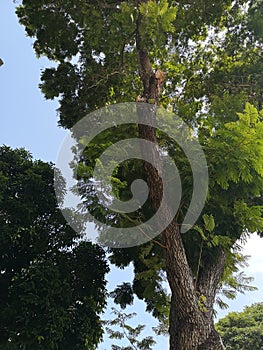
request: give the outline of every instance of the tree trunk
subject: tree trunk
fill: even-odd
[[[213,317],[213,305],[218,284],[224,268],[225,261],[223,252],[218,252],[218,261],[215,263],[208,262],[205,270],[200,272],[197,283],[195,285],[193,276],[187,260],[181,236],[179,226],[174,218],[172,218],[170,209],[167,202],[163,208],[163,212],[161,217],[171,217],[171,222],[162,234],[162,238],[166,247],[166,266],[167,278],[172,292],[170,310],[169,332],[170,336],[170,350],[223,350],[224,348],[219,335],[214,328]],[[150,141],[157,146],[156,129],[154,128],[156,116],[156,109],[164,80],[165,74],[158,69],[155,73],[152,68],[147,49],[144,45],[140,31],[141,19],[141,14],[139,14],[137,22],[136,39],[136,44],[140,76],[143,86],[143,94],[137,98],[137,108],[139,124],[139,134],[140,138]],[[163,190],[161,178],[162,170],[157,147],[144,147],[140,147],[144,159],[147,153],[148,162],[144,162],[144,168],[149,188],[149,194],[153,210],[157,210],[162,199]],[[141,102],[151,103],[151,106],[146,108]],[[157,169],[153,167],[150,163],[157,165]],[[147,0],[141,0],[140,2],[147,2]],[[152,126],[147,125],[148,120]]]

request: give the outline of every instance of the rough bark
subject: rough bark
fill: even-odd
[[[218,284],[224,268],[224,254],[219,251],[217,262],[212,263],[208,262],[204,271],[201,270],[196,286],[188,263],[181,236],[179,226],[174,218],[162,234],[163,239],[166,247],[166,269],[168,281],[172,292],[170,311],[170,323],[169,327],[170,341],[170,350],[223,350],[224,348],[220,337],[214,328],[213,317],[213,305]],[[140,14],[137,22],[136,41],[136,45],[138,57],[138,62],[140,75],[143,86],[143,91],[142,95],[138,97],[137,102],[141,102],[152,103],[152,108],[147,109],[147,116],[145,116],[145,109],[140,107],[140,103],[138,103],[139,133],[140,138],[148,140],[155,144],[156,147],[141,148],[142,156],[147,155],[151,160],[151,164],[158,164],[158,170],[145,161],[144,168],[149,188],[149,194],[152,204],[153,210],[157,210],[162,199],[162,186],[161,175],[162,171],[157,147],[156,128],[147,126],[142,122],[148,119],[155,126],[156,110],[164,80],[165,75],[162,71],[158,70],[154,72],[150,61],[147,49],[144,45],[140,31],[140,27],[142,18]],[[168,204],[164,206],[162,215],[170,217],[171,212]],[[206,296],[206,301],[204,307],[200,306],[200,296]],[[143,0],[138,3],[147,2],[147,0]]]

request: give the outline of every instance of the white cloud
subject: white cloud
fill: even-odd
[[[250,258],[248,261],[249,265],[246,269],[245,267],[245,272],[249,274],[262,273],[263,275],[263,238],[261,238],[255,233],[251,235],[251,236],[245,244],[244,247],[243,254],[248,256],[249,254]]]

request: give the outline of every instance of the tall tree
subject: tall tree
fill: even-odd
[[[262,113],[246,101],[252,103],[261,109],[263,85],[259,75],[262,65],[262,34],[261,1],[183,1],[177,2],[165,0],[107,1],[64,0],[60,1],[34,1],[24,0],[17,13],[29,36],[35,37],[34,47],[37,55],[44,55],[57,62],[57,67],[43,70],[41,88],[47,98],[60,98],[60,124],[68,129],[89,112],[111,103],[137,101],[162,106],[173,111],[194,130],[191,137],[199,140],[206,154],[210,174],[209,195],[202,214],[195,227],[181,235],[181,224],[188,208],[192,182],[189,165],[174,142],[154,129],[139,123],[139,127],[128,127],[120,129],[98,147],[101,138],[94,141],[84,153],[78,176],[84,180],[83,199],[86,195],[85,205],[99,217],[124,227],[137,218],[109,213],[99,203],[93,191],[91,170],[100,153],[109,145],[122,136],[136,136],[159,144],[162,149],[173,157],[182,174],[183,193],[178,214],[157,240],[131,249],[112,249],[111,261],[121,268],[133,261],[135,277],[132,285],[119,286],[115,292],[115,301],[131,303],[135,294],[146,301],[147,310],[164,322],[169,309],[170,350],[224,349],[219,334],[215,331],[213,321],[213,306],[217,292],[225,279],[230,284],[230,277],[239,260],[236,242],[244,233],[256,231],[262,233],[262,195],[263,175],[262,160],[263,144]],[[120,198],[127,199],[129,184],[140,174],[149,184],[149,198],[139,217],[147,218],[158,208],[162,193],[162,185],[157,172],[145,162],[127,163],[116,171],[120,186],[115,189]],[[170,300],[162,286],[164,278],[165,271],[171,290]],[[153,123],[156,116],[153,107],[146,117]],[[170,215],[170,208],[167,204],[163,215]],[[156,159],[154,151],[149,157]]]
[[[17,149],[13,150],[3,145],[0,149],[0,306],[0,349],[94,349],[103,334],[99,316],[105,305],[105,275],[108,269],[103,250],[87,242],[77,243],[79,236],[67,223],[58,207],[53,185],[54,168],[52,164],[32,160],[31,155],[23,149]],[[61,188],[63,193],[63,182],[61,178]]]

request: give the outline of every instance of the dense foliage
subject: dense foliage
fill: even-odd
[[[13,150],[3,145],[0,149],[0,327],[0,349],[93,349],[102,336],[102,329],[99,316],[105,305],[105,274],[108,270],[103,250],[87,242],[77,243],[78,236],[67,223],[58,207],[53,185],[54,166],[40,161],[34,161],[29,153],[23,149],[17,149]],[[63,182],[61,178],[61,190],[63,190]]]
[[[263,339],[263,303],[257,303],[250,306],[245,307],[244,312],[231,312],[226,316],[224,318],[220,319],[216,326],[217,329],[223,338],[226,349],[233,350],[258,350],[262,349]]]

